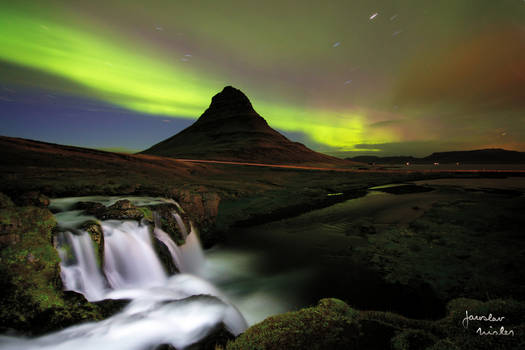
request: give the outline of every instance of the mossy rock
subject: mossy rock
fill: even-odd
[[[98,262],[100,267],[103,267],[104,249],[104,237],[103,233],[102,228],[98,222],[93,220],[90,220],[83,223],[80,228],[85,231],[89,234],[95,246],[95,251],[97,252],[97,256]]]
[[[100,214],[106,210],[106,206],[100,203],[96,202],[83,202],[83,201],[75,204],[74,209],[78,210],[82,210],[87,214],[96,216]]]
[[[50,202],[49,198],[43,194],[37,191],[31,191],[23,194],[19,197],[15,199],[16,203],[21,206],[30,206],[45,207],[49,206]]]
[[[153,247],[158,257],[166,272],[170,275],[172,275],[180,272],[174,262],[171,254],[169,250],[166,245],[155,237],[153,237],[152,244],[153,242]]]
[[[451,301],[447,304],[448,314],[444,319],[437,321],[444,331],[450,341],[459,349],[521,349],[525,347],[525,340],[523,336],[525,333],[525,323],[522,318],[525,313],[525,302],[511,299],[496,299],[483,302],[478,300],[465,298],[459,298]],[[490,313],[494,318],[505,317],[499,322],[481,321],[469,320],[467,325],[464,321],[467,311],[469,316],[484,316],[488,317]],[[507,331],[513,330],[514,336],[495,335],[483,336],[477,333],[479,328],[483,331],[499,331],[502,326]]]
[[[412,329],[408,329],[401,332],[392,339],[392,350],[422,350],[426,348],[435,344],[438,339],[437,337],[423,330]]]
[[[0,209],[14,206],[14,204],[10,198],[6,195],[0,192]]]
[[[47,209],[31,207],[13,207],[0,209],[0,221],[3,227],[9,226],[11,235],[17,235],[19,239],[3,245],[0,251],[0,332],[14,330],[34,334],[39,334],[59,329],[82,321],[99,320],[103,319],[104,314],[98,306],[89,303],[80,295],[62,291],[58,253],[53,246],[53,230],[56,226],[56,222],[51,212]]]
[[[144,217],[144,213],[136,207],[128,200],[123,199],[118,201],[114,204],[110,206],[105,210],[100,213],[97,213],[97,217],[103,220],[115,219],[118,220],[140,220]]]
[[[154,220],[153,221],[157,222],[157,225],[171,237],[173,241],[179,245],[183,244],[185,241],[185,239],[174,216],[173,217],[173,212],[179,212],[177,207],[175,205],[166,203],[167,204],[162,204],[154,205],[147,207],[150,211]],[[185,214],[178,214],[180,215],[185,226],[189,234],[190,229],[189,220]]]
[[[341,301],[336,299],[322,299],[317,306],[270,317],[251,327],[234,341],[228,343],[226,349],[230,350],[243,349],[358,349],[359,326],[356,320],[357,312]]]

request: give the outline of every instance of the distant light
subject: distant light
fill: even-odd
[[[371,20],[372,20],[379,15],[378,14],[377,12],[373,14],[368,18]]]
[[[411,163],[410,162],[406,162],[406,166],[410,166]]]
[[[339,42],[337,42],[333,44],[333,46],[334,48],[340,46],[341,43]]]
[[[437,166],[439,165],[439,162],[434,162],[434,165]]]

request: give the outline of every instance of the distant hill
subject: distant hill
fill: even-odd
[[[353,164],[348,161],[313,151],[300,143],[291,141],[281,134],[270,127],[266,121],[254,110],[250,101],[239,89],[228,86],[214,96],[209,107],[194,124],[175,135],[140,153],[175,158],[251,162],[280,164],[307,163]]]
[[[415,164],[431,164],[436,162],[444,164],[457,162],[467,164],[521,164],[525,163],[525,152],[512,151],[501,149],[481,149],[483,150],[460,151],[440,152],[436,152],[424,158],[418,158],[410,156],[393,156],[387,157],[365,156],[359,156],[347,159],[358,162],[382,164],[400,164],[408,162]]]

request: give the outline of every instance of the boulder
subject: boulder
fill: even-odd
[[[262,322],[251,327],[232,342],[227,345],[227,350],[246,349],[358,349],[358,339],[360,334],[359,325],[356,320],[358,313],[339,299],[322,299],[317,306],[269,317]]]
[[[30,206],[24,207],[12,207],[0,209],[0,220],[3,230],[1,235],[3,244],[0,248],[0,333],[12,330],[34,334],[41,334],[83,321],[101,320],[104,316],[99,307],[87,302],[81,295],[70,297],[71,293],[63,293],[60,275],[59,256],[52,243],[54,237],[53,230],[56,226],[56,222],[51,212],[47,209]]]
[[[144,213],[136,207],[128,200],[123,199],[118,201],[114,204],[110,206],[104,211],[97,215],[101,220],[117,219],[118,220],[140,220],[144,217]]]
[[[30,206],[45,207],[49,206],[50,202],[49,198],[41,193],[37,191],[31,191],[23,194],[19,197],[16,200],[17,204],[21,206]]]
[[[80,228],[88,233],[93,241],[97,247],[97,251],[99,266],[101,267],[103,266],[104,250],[104,237],[102,229],[99,223],[93,220],[90,220],[83,223]]]
[[[0,209],[9,207],[13,207],[14,205],[11,199],[6,195],[0,192]]]

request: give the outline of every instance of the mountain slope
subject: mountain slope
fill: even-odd
[[[274,163],[327,163],[352,164],[347,161],[310,150],[301,143],[293,142],[270,127],[264,119],[253,108],[250,101],[240,90],[227,86],[219,93],[213,97],[209,107],[194,124],[175,135],[140,153],[177,158]]]

